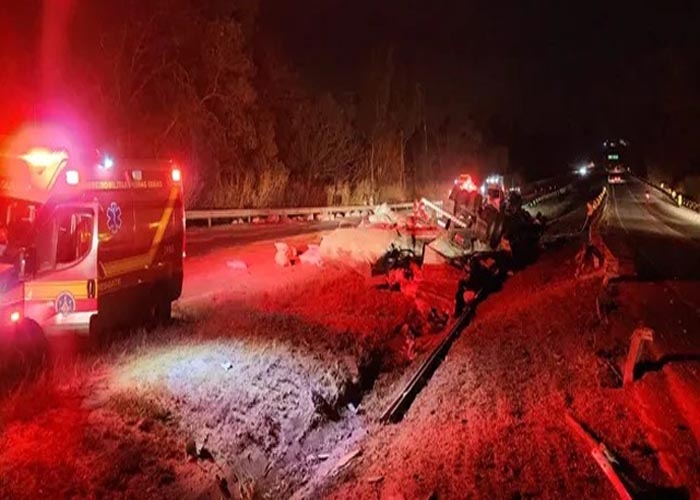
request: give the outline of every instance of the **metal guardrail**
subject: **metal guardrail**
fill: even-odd
[[[657,185],[649,180],[642,177],[634,176],[638,179],[648,185],[666,194],[676,205],[684,207],[694,211],[700,213],[700,203],[685,198],[682,193],[679,193],[665,185]]]
[[[531,200],[522,205],[527,208],[531,208],[536,206],[552,198],[566,194],[571,188],[572,184],[567,185],[547,193],[543,195],[538,196]]]
[[[288,217],[313,216],[314,220],[321,220],[328,217],[337,215],[346,216],[350,215],[363,216],[373,213],[378,205],[352,205],[346,206],[307,207],[287,208],[237,209],[218,209],[190,210],[186,211],[186,222],[206,221],[208,227],[212,226],[215,221],[222,222],[231,222],[235,220],[242,220],[250,223],[255,219],[272,219],[278,217]],[[570,185],[559,188],[553,183],[553,179],[546,179],[530,185],[550,184],[544,188],[537,188],[532,194],[533,198],[528,201],[525,206],[534,206],[554,196],[566,193]],[[396,203],[387,205],[391,210],[408,210],[413,208],[413,203]],[[442,202],[432,202],[440,206]]]
[[[307,207],[291,208],[242,209],[188,210],[186,214],[186,221],[206,221],[208,227],[212,227],[213,221],[223,221],[244,220],[250,222],[256,218],[267,219],[278,217],[286,217],[311,216],[320,218],[339,215],[344,216],[355,214],[361,216],[373,213],[379,205],[375,206],[362,205],[346,206]],[[386,204],[391,210],[405,210],[413,208],[413,203]]]

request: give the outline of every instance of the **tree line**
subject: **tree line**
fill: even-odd
[[[429,94],[395,47],[388,43],[375,48],[365,60],[356,83],[344,92],[313,90],[278,41],[265,31],[260,20],[260,0],[199,2],[192,0],[127,0],[120,2],[88,2],[73,10],[65,42],[69,56],[60,72],[61,99],[75,105],[97,141],[106,150],[123,157],[174,157],[184,165],[188,205],[200,207],[248,207],[360,203],[405,200],[421,195],[442,195],[450,179],[461,171],[485,164],[495,169],[507,167],[507,150],[491,143],[468,116],[431,115]]]

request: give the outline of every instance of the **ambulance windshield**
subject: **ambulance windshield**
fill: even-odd
[[[28,244],[36,214],[37,206],[26,201],[12,199],[5,197],[0,197],[0,263],[10,264],[14,264],[19,249]]]

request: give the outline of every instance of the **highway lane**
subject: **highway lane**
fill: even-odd
[[[609,339],[618,339],[620,353],[625,353],[631,333],[641,325],[650,327],[654,333],[654,341],[644,350],[642,368],[637,381],[638,417],[649,424],[649,440],[658,451],[659,462],[676,483],[691,488],[695,496],[700,495],[700,463],[694,443],[700,443],[700,214],[676,205],[665,194],[632,178],[628,184],[610,186],[610,197],[602,235],[613,254],[620,260],[621,278],[614,284],[612,294],[615,304],[608,330]],[[648,189],[651,199],[646,202],[645,193]]]
[[[633,272],[639,279],[655,281],[664,280],[700,280],[700,215],[683,207],[675,206],[667,196],[660,192],[635,179],[630,179],[629,183],[610,186],[610,204],[604,236],[608,245],[623,264],[631,265]],[[648,189],[651,199],[646,202],[645,193]]]

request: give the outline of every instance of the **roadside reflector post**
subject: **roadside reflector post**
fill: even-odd
[[[682,206],[682,196],[679,192],[678,197],[678,206]]]
[[[623,385],[626,386],[634,382],[634,372],[636,364],[639,362],[645,342],[653,342],[653,330],[645,327],[641,327],[636,329],[632,335],[629,352],[625,363],[623,379]]]

